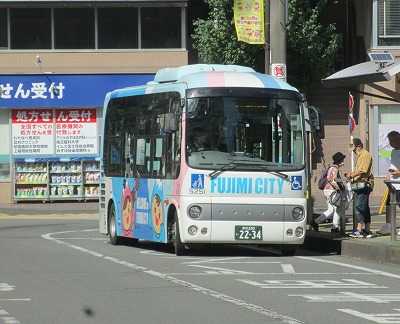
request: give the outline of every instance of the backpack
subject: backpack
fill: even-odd
[[[328,181],[327,177],[329,169],[329,167],[324,170],[323,171],[318,181],[318,187],[320,190],[324,190],[325,187]]]

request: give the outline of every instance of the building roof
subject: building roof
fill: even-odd
[[[395,75],[400,72],[400,60],[397,60],[392,63],[385,66],[382,66],[378,63],[371,61],[366,62],[351,66],[335,73],[326,78],[321,80],[323,85],[329,88],[344,87],[350,87],[357,86],[363,84],[369,84],[377,82],[385,81],[389,81]]]

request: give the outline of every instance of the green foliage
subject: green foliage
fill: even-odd
[[[341,45],[341,36],[336,33],[336,29],[333,24],[321,26],[320,20],[321,14],[326,7],[326,0],[289,0],[288,13],[289,19],[287,29],[287,59],[288,81],[307,93],[314,83],[327,76],[333,71],[337,51]]]
[[[262,54],[263,45],[251,45],[237,40],[236,32],[233,17],[233,0],[208,0],[209,10],[208,19],[199,19],[194,22],[194,34],[192,34],[193,46],[198,52],[199,59],[200,63],[229,64],[236,64],[248,66],[255,68],[257,56]]]
[[[323,26],[320,22],[321,14],[326,7],[327,0],[288,0],[289,5],[288,9],[287,44],[287,57],[288,81],[303,91],[307,93],[311,85],[332,72],[337,51],[341,44],[341,37],[337,33],[333,24]],[[193,47],[198,51],[199,61],[203,63],[238,64],[249,66],[256,68],[256,61],[263,51],[263,45],[251,45],[237,40],[233,17],[233,0],[204,0],[209,5],[209,11],[207,19],[199,19],[194,22]]]

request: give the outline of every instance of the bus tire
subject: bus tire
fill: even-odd
[[[186,251],[185,249],[185,245],[182,242],[180,236],[179,221],[177,216],[175,214],[175,220],[174,224],[175,228],[174,249],[175,255],[180,256],[185,255]]]
[[[281,252],[282,256],[294,256],[296,254],[298,246],[296,245],[283,245],[285,246],[281,246]]]
[[[121,243],[121,238],[117,236],[116,219],[115,210],[114,205],[111,205],[109,212],[108,223],[108,230],[109,242],[113,245],[117,245]]]

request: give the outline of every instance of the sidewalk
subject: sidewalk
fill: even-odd
[[[391,241],[391,235],[380,235],[376,233],[385,222],[386,217],[385,214],[378,214],[378,206],[371,206],[372,219],[371,220],[371,232],[376,234],[371,238],[367,239],[363,238],[359,239],[351,238],[347,235],[352,232],[353,226],[352,211],[350,207],[346,212],[346,236],[343,237],[330,233],[331,224],[321,224],[318,232],[311,229],[307,231],[305,245],[307,249],[327,253],[334,252],[346,256],[367,260],[380,263],[389,263],[400,264],[400,235],[398,235],[398,241]],[[318,215],[325,209],[316,207],[313,212]],[[400,227],[400,211],[397,209],[397,227]]]
[[[45,203],[39,202],[35,202],[12,204],[0,204],[0,216],[4,217],[9,216],[27,216],[25,217],[59,215],[60,217],[63,215],[72,215],[76,216],[81,215],[88,215],[96,217],[98,212],[98,202],[84,202],[68,201],[66,202],[51,202]]]

